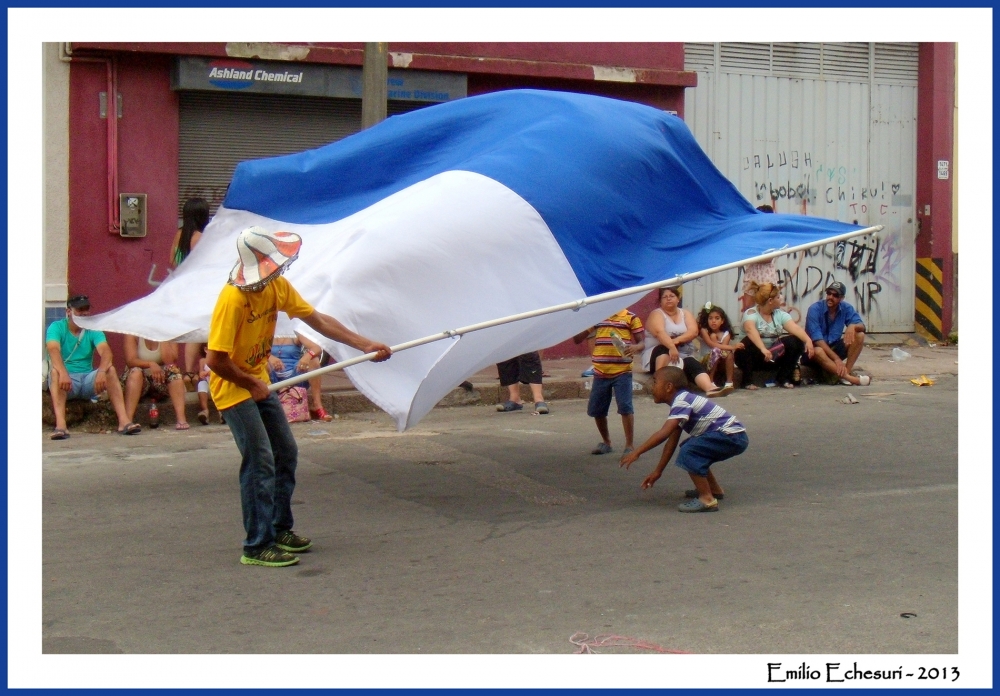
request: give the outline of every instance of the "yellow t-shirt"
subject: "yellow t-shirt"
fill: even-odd
[[[211,350],[228,353],[238,368],[269,384],[268,362],[275,330],[278,310],[295,319],[311,315],[314,310],[284,277],[279,277],[257,292],[248,292],[227,284],[219,295],[211,320],[207,348]],[[251,397],[249,391],[212,373],[210,377],[210,392],[217,409],[222,410],[233,406]]]

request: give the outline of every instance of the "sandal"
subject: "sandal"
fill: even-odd
[[[535,413],[540,414],[549,414],[549,409],[545,401],[541,401],[536,403],[535,404]]]
[[[50,440],[64,440],[69,438],[70,434],[66,429],[56,428],[50,436]]]
[[[141,426],[135,423],[129,423],[123,428],[116,431],[120,435],[132,435],[137,434],[141,432]]]
[[[749,384],[743,388],[749,391],[755,391],[759,389],[759,387],[755,384]]]
[[[600,455],[607,454],[613,452],[613,448],[609,445],[601,441],[591,452],[591,454],[596,455]]]
[[[190,426],[187,422],[178,422],[175,426],[175,430],[181,431],[188,430]]]
[[[678,507],[678,511],[687,513],[704,512],[714,512],[719,510],[718,502],[708,505],[707,505],[697,498],[695,498],[679,505]]]
[[[733,385],[728,385],[723,387],[712,390],[706,393],[706,397],[711,398],[716,398],[725,396],[731,393],[734,389]]]
[[[333,420],[333,416],[328,414],[322,406],[321,408],[317,409],[310,409],[310,419],[318,421],[329,422]]]
[[[209,411],[207,410],[199,411],[197,416],[199,421],[204,425],[209,425]]]
[[[523,404],[514,402],[509,400],[497,405],[495,409],[499,412],[509,412],[518,411],[523,409]]]

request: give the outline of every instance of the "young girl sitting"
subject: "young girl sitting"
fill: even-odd
[[[726,374],[725,384],[721,392],[726,395],[734,390],[734,377],[735,351],[743,348],[743,343],[731,344],[732,332],[731,324],[723,309],[708,302],[700,312],[697,321],[701,339],[711,350],[707,360],[706,370],[715,384],[718,368],[724,363]]]

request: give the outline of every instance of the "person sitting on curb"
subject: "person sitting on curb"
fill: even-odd
[[[632,364],[635,355],[643,353],[645,332],[641,319],[627,309],[623,309],[602,322],[574,336],[574,343],[579,344],[586,340],[592,331],[595,336],[592,358],[594,372],[587,412],[588,416],[593,417],[602,440],[590,453],[597,456],[613,452],[607,418],[613,393],[617,406],[617,411],[621,415],[625,439],[625,452],[631,452],[633,447],[634,423]]]
[[[666,442],[657,466],[642,482],[641,489],[650,489],[660,477],[677,448],[682,429],[691,435],[681,446],[675,465],[686,471],[695,485],[694,489],[685,491],[685,497],[691,499],[677,507],[680,512],[713,512],[719,509],[718,501],[724,497],[724,491],[710,468],[713,464],[739,455],[747,449],[749,442],[745,427],[736,417],[708,399],[690,393],[684,371],[675,367],[663,367],[654,372],[653,395],[655,404],[670,404],[670,411],[663,427],[637,448],[621,458],[620,465],[627,469],[644,453]]]
[[[803,359],[803,364],[822,370],[844,385],[867,386],[872,382],[869,375],[854,376],[852,370],[863,349],[865,338],[865,326],[863,320],[852,305],[843,301],[847,290],[842,282],[834,282],[825,290],[825,300],[818,300],[808,308],[806,323],[806,332],[812,340],[815,348],[813,357]]]
[[[294,337],[276,337],[273,342],[269,359],[269,374],[271,383],[287,380],[297,375],[313,371],[320,367],[324,352],[322,347],[297,332]],[[322,403],[322,374],[307,380],[306,386],[308,394],[310,420],[329,422],[333,420],[333,416],[327,413]]]
[[[186,390],[181,371],[177,364],[179,349],[176,343],[151,341],[132,335],[124,334],[124,347],[126,368],[121,377],[121,383],[124,391],[126,412],[129,420],[133,420],[139,401],[146,395],[155,400],[170,399],[176,414],[175,430],[189,430],[189,425],[186,418],[185,405]]]
[[[753,371],[770,364],[777,368],[776,384],[790,389],[795,387],[795,369],[804,350],[810,358],[815,350],[813,343],[806,332],[792,319],[790,314],[781,309],[782,300],[777,286],[770,283],[765,283],[759,287],[753,284],[756,305],[743,313],[743,326],[746,336],[743,340],[744,348],[736,353],[736,364],[742,372],[743,388],[752,391],[758,388],[753,382]]]
[[[543,371],[539,353],[535,351],[517,356],[497,364],[501,388],[506,387],[508,391],[508,399],[496,407],[498,412],[509,412],[523,410],[523,404],[520,394],[520,384],[528,384],[531,390],[536,414],[549,414],[549,409],[544,399],[542,389],[542,377]]]
[[[46,334],[46,345],[50,366],[48,383],[56,424],[50,439],[63,440],[70,437],[66,423],[66,402],[73,399],[88,400],[106,391],[113,406],[119,423],[117,433],[127,435],[133,435],[141,432],[141,427],[130,421],[126,414],[123,392],[114,372],[113,355],[103,332],[85,329],[74,322],[74,317],[90,315],[90,302],[86,295],[78,295],[67,300],[67,317],[48,326]],[[93,357],[95,352],[100,356],[99,368],[93,369]]]

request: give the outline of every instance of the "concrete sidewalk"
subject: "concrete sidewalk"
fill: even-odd
[[[958,374],[958,348],[954,345],[933,344],[914,334],[874,334],[869,336],[856,370],[871,376],[875,385],[883,381],[901,381],[925,375],[932,379],[937,375]],[[592,365],[586,356],[545,360],[543,351],[543,393],[547,402],[589,397],[590,380],[580,374]],[[450,407],[501,403],[507,398],[507,389],[501,388],[495,366],[490,366],[470,376],[471,389],[459,387],[454,389],[439,402],[438,407]],[[342,371],[325,374],[322,383],[324,408],[332,415],[378,411],[377,407],[357,390]],[[109,403],[103,401],[95,404],[88,402],[70,402],[67,406],[67,420],[70,428],[88,432],[99,432],[114,429],[117,422]],[[55,425],[48,392],[42,392],[43,424],[47,430]],[[188,421],[197,429],[197,395],[189,392],[187,408]],[[166,406],[160,409],[161,427],[172,427],[175,422],[173,410]],[[892,350],[897,346],[912,356],[899,362],[893,360]],[[147,428],[147,408],[140,404],[136,421]],[[529,388],[522,386],[522,397],[527,404],[531,400]],[[218,422],[218,414],[213,408],[211,412],[212,422]],[[646,388],[637,381],[636,391]]]

